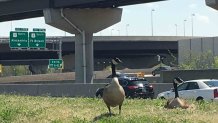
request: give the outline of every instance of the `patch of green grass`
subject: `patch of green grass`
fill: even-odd
[[[6,107],[2,109],[1,108],[0,114],[1,122],[9,122],[16,118],[16,117],[18,114],[18,112],[19,110],[15,108],[11,107]]]
[[[178,108],[179,109],[165,109],[164,106],[167,100],[133,99],[126,99],[123,104],[122,109],[121,115],[118,114],[118,107],[111,108],[113,115],[109,116],[107,108],[102,99],[94,98],[70,98],[64,97],[60,98],[48,97],[19,96],[15,95],[0,95],[0,123],[28,123],[32,122],[37,123],[72,123],[88,123],[92,122],[101,123],[145,123],[145,122],[150,123],[207,123],[205,122],[216,123],[218,120],[218,103],[213,102],[209,102],[197,103],[193,101],[188,101],[193,107],[187,110]]]

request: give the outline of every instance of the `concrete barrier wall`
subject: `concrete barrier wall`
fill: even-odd
[[[218,48],[217,50],[218,42],[218,37],[208,37],[206,38],[198,38],[186,40],[179,40],[178,43],[178,60],[179,64],[183,63],[185,60],[190,58],[190,57],[198,55],[206,52],[211,51],[212,55],[217,56],[218,54]]]
[[[64,83],[56,83],[52,84],[1,84],[0,87],[0,93],[18,94],[23,95],[39,96],[43,96],[62,97],[62,96],[69,97],[95,97],[95,93],[97,89],[97,88],[106,86],[105,85],[105,83],[99,84],[82,84]],[[154,88],[155,97],[156,97],[158,93],[168,90],[173,87],[171,83],[152,83],[152,84]]]
[[[190,59],[191,45],[191,40],[179,40],[181,41],[177,41],[179,42],[178,45],[178,62],[181,63],[185,61],[186,59]]]
[[[191,42],[191,54],[194,55],[200,55],[198,54],[202,53],[203,49],[201,48],[203,47],[202,44],[202,39],[200,38],[196,39],[192,39]]]
[[[218,37],[214,37],[214,43],[213,45],[214,49],[213,47],[214,51],[213,51],[215,56],[218,56],[218,47],[217,49],[218,43]]]
[[[155,97],[156,98],[159,93],[170,90],[172,87],[173,89],[173,84],[171,83],[150,83],[152,84],[154,89]]]
[[[179,70],[167,71],[163,71],[160,76],[161,78],[161,82],[164,83],[172,83],[172,82],[175,77],[179,77],[183,79],[184,80],[202,79],[218,79],[218,69],[212,69],[210,70]]]
[[[202,38],[202,46],[201,44],[202,48],[202,52],[206,52],[211,51],[211,52],[213,56],[215,51],[214,50],[214,38]]]
[[[100,87],[104,87],[105,84],[79,84],[65,83],[63,84],[1,84],[0,87],[0,93],[11,93],[24,95],[39,96],[46,95],[56,97],[64,96],[69,97],[94,97],[96,89]]]

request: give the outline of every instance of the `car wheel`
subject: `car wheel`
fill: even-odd
[[[103,97],[99,94],[95,96],[98,98],[102,98]]]
[[[201,103],[205,101],[204,100],[203,97],[198,97],[196,100],[196,101]]]
[[[95,94],[96,97],[99,98],[103,97],[103,92],[104,88],[98,88]]]
[[[152,75],[155,76],[155,74],[156,73],[152,72]]]
[[[150,96],[151,100],[152,99],[156,98],[154,96],[154,94],[153,92]]]
[[[160,97],[160,99],[165,99],[165,97]]]
[[[137,94],[133,94],[129,95],[129,98],[131,99],[138,98]]]
[[[151,95],[147,96],[142,97],[145,99],[154,99],[154,95]]]
[[[154,96],[151,96],[150,99],[154,99]]]

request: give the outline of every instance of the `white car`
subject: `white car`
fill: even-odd
[[[178,89],[179,97],[183,98],[184,99],[193,99],[198,101],[199,100],[213,101],[217,101],[218,103],[218,80],[214,79],[199,79],[197,80],[193,80],[185,81],[179,85],[178,84]],[[174,89],[169,90],[171,91],[166,91],[158,94],[157,98],[162,99],[171,99],[175,97],[175,94]]]

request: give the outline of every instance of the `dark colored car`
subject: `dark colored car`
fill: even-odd
[[[154,97],[154,91],[152,85],[151,86],[147,80],[143,78],[130,77],[128,78],[119,78],[119,82],[121,86],[122,86],[125,92],[126,97],[129,98],[145,98],[143,99],[149,98],[153,99]],[[102,97],[104,88],[98,88],[96,91],[96,97]]]
[[[156,74],[160,74],[161,71],[167,70],[171,70],[173,69],[169,66],[163,66],[159,67],[152,71],[152,75],[155,76]]]

